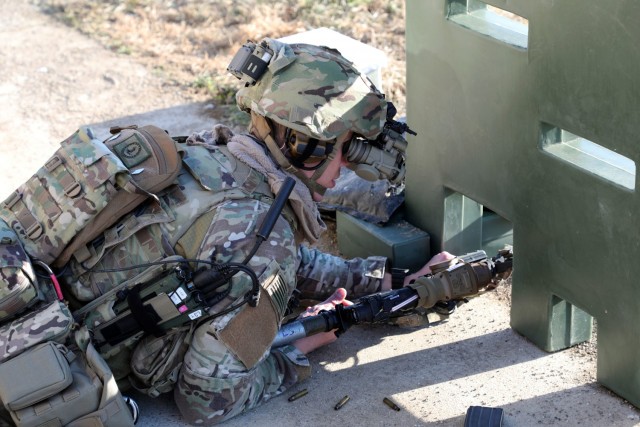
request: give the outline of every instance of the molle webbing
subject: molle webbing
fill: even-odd
[[[117,191],[115,186],[117,174],[127,174],[127,169],[117,156],[108,150],[105,145],[94,137],[90,129],[82,128],[64,141],[54,155],[28,181],[23,184],[8,198],[0,205],[0,215],[16,232],[28,254],[47,263],[52,263],[66,245],[107,203]]]
[[[181,151],[165,131],[154,126],[131,126],[127,128],[111,128],[113,136],[105,141],[105,145],[120,159],[129,170],[129,175],[121,174],[115,178],[119,190],[102,210],[78,233],[55,261],[55,265],[59,267],[67,263],[74,253],[99,235],[121,217],[149,198],[157,199],[156,194],[172,184],[180,171],[181,161]]]
[[[187,200],[193,197],[198,199],[198,211],[192,215],[179,214],[171,223],[175,236],[171,236],[177,253],[188,258],[194,258],[205,237],[212,219],[212,208],[226,200],[253,198],[271,204],[273,196],[265,176],[236,159],[230,154],[225,146],[217,146],[213,152],[210,147],[195,145],[182,147],[185,154],[183,161],[188,175],[180,177],[180,183],[184,190]],[[189,311],[178,314],[168,310],[161,313],[158,309],[167,305],[160,295],[172,295],[181,284],[170,276],[165,279],[157,280],[153,276],[145,280],[128,281],[101,297],[91,303],[96,312],[100,310],[96,305],[114,292],[124,291],[134,298],[127,302],[119,302],[112,308],[119,315],[102,326],[92,327],[96,344],[102,349],[102,345],[112,346],[121,345],[122,340],[139,339],[140,335],[135,332],[143,330],[156,336],[160,335],[162,330],[188,322],[193,311],[199,307],[193,301],[189,302]],[[224,164],[224,171],[230,174],[235,184],[229,187],[229,181],[219,180],[215,171],[220,171],[221,164]],[[278,312],[286,305],[287,295],[275,287],[273,293],[277,294]],[[284,206],[283,215],[290,224],[295,225],[295,215],[289,206]],[[171,290],[166,286],[174,286]],[[155,322],[152,326],[149,321]],[[89,315],[86,310],[81,310]]]
[[[124,215],[156,192],[161,190],[173,182],[179,170],[180,158],[173,140],[161,129],[149,125],[139,129],[118,129],[119,133],[103,142],[95,138],[90,128],[83,127],[61,143],[60,147],[48,161],[28,181],[23,184],[0,205],[0,216],[16,233],[30,256],[56,266],[63,266],[78,248],[94,238]]]

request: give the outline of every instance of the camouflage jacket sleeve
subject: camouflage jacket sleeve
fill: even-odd
[[[299,266],[297,270],[297,288],[301,293],[300,298],[324,300],[334,292],[337,288],[342,287],[347,290],[349,298],[356,298],[380,291],[382,280],[384,275],[387,258],[379,256],[364,258],[356,258],[348,260],[301,245],[298,250]]]

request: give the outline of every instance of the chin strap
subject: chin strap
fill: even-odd
[[[311,191],[323,196],[328,188],[316,182],[324,172],[336,154],[337,150],[342,148],[338,146],[335,147],[328,156],[326,161],[318,168],[310,178],[305,175],[301,170],[295,167],[283,153],[272,136],[272,130],[265,118],[251,111],[251,115],[252,119],[251,132],[265,142],[269,151],[274,157],[277,163],[287,172],[293,174],[301,180]]]

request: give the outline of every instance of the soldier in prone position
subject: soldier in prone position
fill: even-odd
[[[262,285],[270,286],[274,260],[278,264],[275,268],[286,296],[298,289],[301,298],[326,299],[323,303],[309,309],[303,315],[310,315],[346,302],[345,297],[354,298],[392,288],[392,280],[385,257],[345,260],[299,244],[304,240],[314,243],[326,228],[314,202],[320,201],[328,188],[333,188],[342,166],[350,166],[347,157],[351,144],[358,140],[377,140],[387,123],[388,108],[393,108],[379,91],[335,50],[307,45],[287,45],[268,39],[259,45],[247,47],[254,54],[267,52],[268,65],[262,76],[248,76],[249,83],[236,94],[239,107],[251,114],[250,134],[234,135],[226,144],[233,157],[264,174],[275,193],[287,176],[294,176],[297,182],[289,201],[295,215],[293,227],[282,218],[276,226],[277,237],[270,240],[266,248],[260,250],[249,264],[260,277]],[[307,353],[336,340],[335,334],[329,332],[300,339],[285,347],[269,350],[269,346],[257,344],[250,338],[258,332],[248,332],[241,342],[222,340],[217,332],[224,329],[225,318],[202,324],[196,329],[175,388],[175,401],[188,422],[209,424],[227,419],[267,400],[310,375]],[[238,258],[237,251],[242,250],[242,242],[236,238],[253,219],[253,202],[243,207],[225,207],[214,219],[212,226],[220,231],[211,234],[207,250],[215,256]],[[452,258],[450,254],[440,253],[418,272],[401,280],[407,283],[412,279],[430,272],[428,265]],[[208,144],[211,134],[203,133],[192,137]],[[257,325],[268,320],[276,322],[281,319],[256,319],[246,325]],[[260,354],[259,358],[246,362],[246,354]],[[377,176],[373,179],[397,177],[397,170],[388,175]],[[243,309],[250,317],[252,308]]]
[[[306,354],[337,339],[331,331],[307,337],[273,350],[270,345],[284,317],[289,299],[296,289],[302,298],[326,300],[302,314],[311,315],[365,295],[395,288],[430,272],[429,266],[454,257],[445,252],[435,256],[420,270],[406,277],[391,274],[386,257],[344,260],[301,244],[316,242],[325,228],[316,205],[328,188],[334,187],[342,166],[351,166],[365,179],[387,179],[399,183],[404,175],[405,125],[393,120],[395,107],[336,50],[301,44],[290,45],[266,38],[260,44],[246,43],[228,68],[246,84],[237,94],[237,105],[252,116],[249,134],[235,134],[219,124],[211,131],[195,133],[179,144],[183,165],[175,183],[135,209],[71,257],[60,276],[61,287],[85,333],[77,342],[93,340],[101,356],[106,360],[122,390],[129,385],[152,396],[173,391],[176,403],[188,423],[211,426],[263,403],[309,376],[311,372]],[[290,176],[296,181],[287,203],[262,244],[255,250],[256,233],[274,199]],[[176,287],[149,299],[144,296],[144,286],[159,288],[166,271],[153,265],[154,261],[184,259],[183,271],[191,270]],[[199,288],[197,273],[212,265],[217,275]],[[174,308],[193,320],[185,325],[170,323]],[[257,305],[243,304],[257,282],[261,294]],[[234,263],[247,267],[236,274],[227,273]],[[164,315],[168,319],[159,334],[154,327]],[[199,302],[204,309],[187,308],[186,300]],[[134,149],[121,153],[124,157],[140,155]],[[148,313],[151,307],[156,319],[150,323]],[[123,282],[137,285],[121,289]],[[191,260],[208,260],[203,264]]]

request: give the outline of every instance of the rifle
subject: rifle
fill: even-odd
[[[476,251],[433,266],[431,274],[419,278],[404,288],[369,295],[361,298],[350,306],[337,305],[333,310],[322,311],[318,315],[299,318],[282,326],[275,338],[272,347],[280,347],[301,338],[323,332],[335,330],[337,335],[343,333],[352,326],[362,323],[383,323],[395,318],[413,314],[417,308],[431,308],[441,302],[458,301],[468,296],[477,294],[480,290],[497,281],[508,277],[512,271],[513,252],[511,248],[502,249],[494,258],[488,258],[484,250]]]

